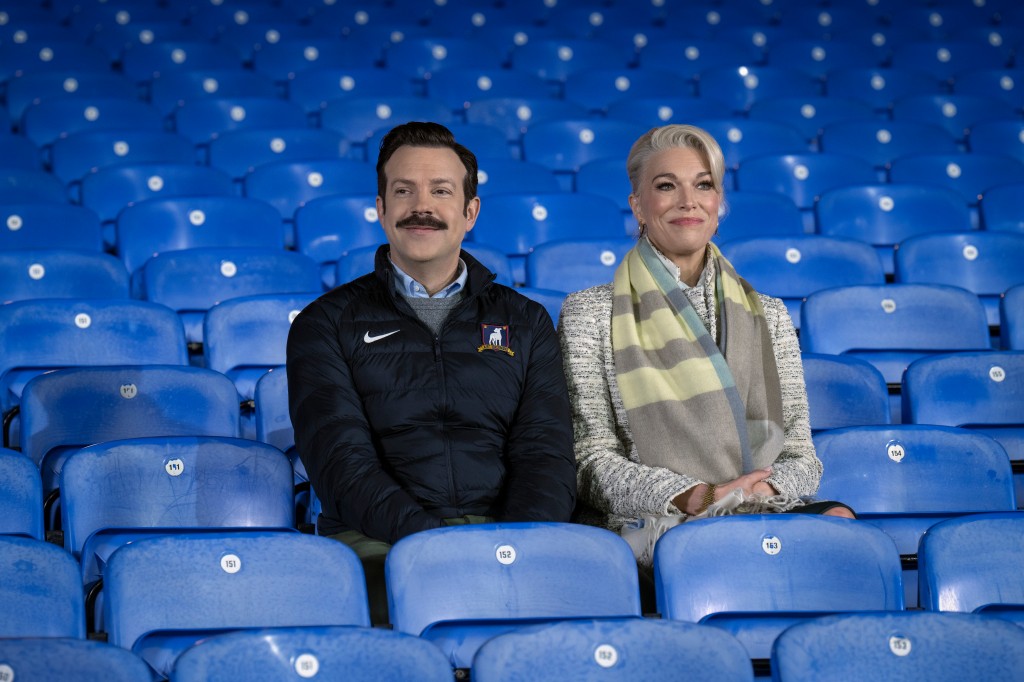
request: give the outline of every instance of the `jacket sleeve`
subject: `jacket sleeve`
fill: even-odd
[[[525,385],[508,437],[506,448],[507,471],[503,494],[504,501],[500,519],[508,521],[569,521],[575,504],[576,479],[571,422],[566,384],[558,342],[550,317],[540,305],[531,301],[528,308],[534,331],[529,351]]]
[[[322,505],[347,526],[369,537],[391,543],[414,532],[442,526],[441,520],[423,509],[385,470],[378,455],[360,397],[355,388],[350,367],[339,340],[338,326],[324,309],[328,304],[318,302],[306,308],[293,322],[287,344],[287,365],[290,410],[297,450]]]

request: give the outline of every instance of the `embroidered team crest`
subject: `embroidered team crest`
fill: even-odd
[[[482,352],[485,350],[491,350],[505,352],[510,356],[514,356],[514,352],[510,348],[510,331],[508,325],[481,324],[481,339],[482,345],[478,347],[478,352]]]

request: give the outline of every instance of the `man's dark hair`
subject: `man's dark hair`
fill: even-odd
[[[476,157],[473,152],[456,141],[451,131],[443,125],[432,122],[413,121],[397,126],[389,131],[381,141],[376,167],[378,188],[378,194],[381,198],[382,208],[386,210],[386,192],[387,180],[384,169],[385,165],[398,148],[403,146],[449,148],[456,153],[466,170],[463,186],[465,198],[464,213],[470,201],[477,195],[478,175],[478,166]]]

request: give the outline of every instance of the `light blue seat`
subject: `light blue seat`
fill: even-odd
[[[169,197],[207,197],[214,196],[227,197],[234,194],[230,176],[220,170],[190,163],[142,163],[119,166],[112,166],[94,170],[83,177],[79,190],[81,203],[96,213],[103,223],[113,223],[124,208],[150,199],[165,199]],[[112,232],[104,232],[104,237],[113,245],[117,238]]]
[[[246,175],[262,164],[285,161],[333,160],[348,158],[351,144],[338,132],[302,127],[275,128],[268,127],[252,130],[237,130],[224,133],[211,141],[208,147],[208,164],[227,173],[237,182],[241,182]]]
[[[764,154],[750,158],[741,163],[736,174],[737,190],[769,191],[784,194],[792,199],[800,209],[807,210],[812,209],[821,195],[828,190],[848,185],[869,184],[877,182],[877,175],[871,163],[856,157],[826,152],[808,153],[797,154]]]
[[[0,209],[0,247],[4,250],[29,249],[49,249],[59,244],[61,248],[100,253],[103,249],[103,234],[99,218],[94,211],[85,207],[61,203],[33,203],[5,202]]]
[[[269,675],[281,679],[322,676],[327,679],[344,679],[351,682],[370,682],[382,679],[415,679],[424,682],[450,682],[453,673],[443,655],[434,645],[412,636],[377,628],[309,626],[241,631],[216,636],[186,650],[176,661],[170,676],[171,682],[203,682],[214,679],[223,682],[241,682]]]
[[[716,242],[765,236],[778,236],[801,235],[805,233],[804,218],[793,200],[787,196],[775,192],[747,191],[728,192],[726,201],[728,205],[727,212],[720,217],[719,235],[715,238]]]
[[[821,149],[825,151],[857,156],[869,161],[884,177],[884,171],[897,157],[918,153],[953,153],[959,151],[956,139],[950,132],[937,124],[910,120],[890,121],[862,119],[829,123],[823,127],[820,137]]]
[[[268,370],[285,364],[287,335],[292,321],[305,306],[319,296],[319,292],[304,294],[267,294],[234,298],[215,305],[206,314],[203,329],[203,353],[206,366],[227,375],[235,384],[240,396],[247,401],[252,399],[257,380]]]
[[[536,245],[526,257],[526,285],[535,288],[555,290],[568,293],[611,282],[618,266],[627,252],[637,244],[635,239],[623,236],[615,239],[568,239],[549,241]]]
[[[243,180],[244,193],[248,197],[267,202],[277,210],[281,219],[292,220],[297,210],[316,198],[337,194],[376,194],[376,175],[373,164],[358,160],[333,158],[304,161],[276,161],[263,164],[253,169]]]
[[[202,328],[205,313],[219,302],[242,296],[273,294],[316,293],[322,291],[319,267],[309,256],[281,249],[237,247],[228,248],[207,247],[164,252],[149,259],[136,273],[134,297],[159,303],[175,310],[182,317],[188,343],[203,343]]]
[[[301,128],[307,125],[306,113],[296,104],[279,98],[266,96],[237,96],[206,99],[195,99],[186,101],[173,114],[175,131],[198,145],[207,144],[223,133],[238,130],[250,130],[266,128]]]
[[[939,84],[924,71],[907,68],[885,67],[847,67],[828,72],[825,83],[826,94],[857,98],[870,104],[876,111],[889,113],[895,100],[905,97],[920,95],[938,95],[941,91]],[[884,36],[884,31],[871,31],[871,35]]]
[[[641,616],[636,562],[626,542],[608,530],[576,524],[523,522],[457,526],[424,531],[410,535],[397,542],[388,554],[385,569],[390,620],[396,631],[419,636],[440,647],[454,668],[469,668],[476,650],[487,639],[525,625],[576,618]]]
[[[895,251],[895,273],[897,282],[942,284],[961,287],[977,295],[985,307],[989,326],[996,329],[1000,324],[999,301],[1003,292],[1015,285],[1024,283],[1024,234],[982,230],[969,232],[944,232],[913,237],[901,242]]]
[[[474,657],[471,675],[480,682],[523,682],[541,679],[581,679],[588,678],[625,682],[641,679],[657,679],[670,670],[682,671],[696,679],[742,682],[753,681],[753,675],[745,650],[737,640],[720,629],[679,622],[634,618],[630,619],[577,620],[534,626],[498,636],[483,645]]]
[[[993,119],[1010,119],[1016,116],[1014,109],[1010,104],[996,98],[969,94],[938,94],[909,96],[898,99],[893,103],[892,116],[894,121],[912,121],[930,123],[941,126],[958,140],[964,140],[970,128],[980,122]]]
[[[122,262],[109,254],[92,251],[82,251],[52,248],[42,248],[27,250],[0,250],[0,270],[6,274],[0,282],[0,302],[6,303],[12,301],[41,298],[91,298],[95,299],[112,298],[129,299],[128,274]]]
[[[877,528],[851,520],[801,514],[731,515],[682,524],[667,531],[657,542],[654,552],[654,576],[658,608],[663,618],[712,625],[729,631],[742,642],[750,659],[769,659],[774,639],[789,626],[814,617],[837,612],[903,610],[904,604],[899,555],[892,540]]]
[[[164,116],[173,116],[178,108],[188,103],[200,100],[245,97],[276,97],[278,93],[274,83],[264,75],[237,66],[228,68],[201,68],[193,67],[186,70],[169,70],[152,79],[148,86],[150,101]]]
[[[143,82],[153,80],[168,71],[241,68],[242,64],[239,54],[227,46],[218,44],[211,40],[161,40],[150,43],[135,43],[125,50],[120,60],[124,74],[136,82]]]
[[[822,193],[816,207],[816,220],[819,232],[823,235],[856,239],[873,245],[880,256],[887,276],[894,273],[894,246],[904,240],[919,234],[942,231],[961,231],[971,229],[972,218],[966,200],[955,190],[930,184],[909,183],[885,184],[876,183],[839,187]]]
[[[952,682],[965,679],[1011,679],[1019,672],[1024,662],[1024,631],[1014,625],[983,616],[908,611],[901,613],[848,614],[823,618],[792,627],[780,636],[772,653],[773,679],[779,682],[810,682],[818,680],[855,680],[876,676],[880,679],[931,680],[938,682]]]
[[[1007,350],[1024,350],[1024,286],[1014,286],[1005,292],[1000,302],[1000,347]]]
[[[374,132],[383,127],[392,127],[410,120],[434,121],[443,125],[455,121],[455,115],[444,103],[430,98],[405,95],[367,95],[341,98],[327,101],[320,111],[320,126],[325,129],[339,132],[355,144],[363,144]]]
[[[83,596],[78,562],[62,548],[36,539],[14,536],[0,536],[0,602],[6,614],[0,623],[0,638],[32,637],[37,638],[63,637],[85,639],[86,634]]]
[[[1024,528],[1024,516],[1019,511],[969,516],[949,520],[935,526],[923,537],[919,548],[920,604],[925,610],[970,613],[986,613],[1015,622],[1019,625],[1024,622],[1024,586],[1018,570],[1022,559],[1021,533]]]
[[[670,68],[665,67],[666,63],[657,61],[653,63],[661,65],[638,68],[621,67],[584,69],[571,73],[567,78],[564,87],[566,100],[580,103],[592,112],[606,113],[612,103],[620,100],[656,96],[664,92],[684,94],[692,92],[692,87],[687,78]]]
[[[145,539],[119,548],[110,558],[104,575],[104,617],[111,643],[138,653],[159,675],[168,676],[178,655],[201,639],[234,630],[274,627],[344,625],[370,626],[363,571],[354,552],[338,541],[296,533],[247,531],[232,533],[187,534]]]
[[[128,206],[119,214],[116,225],[118,254],[131,272],[143,266],[149,258],[162,252],[201,247],[226,247],[284,249],[284,227],[279,213],[269,203],[251,198],[226,196],[189,196],[163,199],[153,199]]]
[[[812,76],[795,69],[757,65],[745,65],[737,67],[726,66],[709,68],[701,72],[698,85],[698,93],[700,97],[707,97],[723,102],[728,106],[730,115],[745,115],[754,102],[766,97],[793,96],[812,96],[820,94],[821,88]]]
[[[296,249],[318,263],[324,288],[335,286],[335,270],[337,261],[350,250],[365,246],[373,246],[384,242],[386,237],[378,221],[375,195],[371,193],[361,194],[335,194],[312,199],[295,211],[294,226]]]
[[[979,121],[970,128],[968,135],[968,142],[971,152],[977,152],[1009,155],[1024,163],[1024,121],[1017,119],[1008,119],[1000,119]]]
[[[492,125],[504,131],[508,140],[514,143],[519,143],[525,133],[538,123],[549,120],[579,119],[587,116],[586,108],[580,103],[554,98],[544,93],[537,93],[531,96],[509,97],[490,97],[471,101],[465,112],[467,122],[472,123]]]
[[[21,132],[39,148],[53,144],[57,139],[75,133],[89,131],[115,131],[128,130],[158,132],[165,130],[163,120],[157,108],[135,98],[125,97],[68,95],[48,98],[27,107],[22,117]]]
[[[110,167],[152,163],[190,165],[196,163],[196,154],[189,140],[170,132],[160,131],[113,130],[109,131],[86,131],[72,134],[57,140],[50,149],[51,170],[64,184],[80,183],[84,176],[97,169]]]
[[[292,80],[288,81],[287,94],[289,100],[298,104],[309,114],[314,114],[327,106],[328,102],[337,99],[356,97],[412,96],[416,94],[412,83],[401,78],[390,70],[372,66],[321,65],[297,72]]]
[[[1011,466],[1005,450],[993,439],[982,434],[941,426],[905,424],[892,426],[864,426],[836,429],[814,435],[814,443],[824,471],[817,495],[823,499],[838,499],[855,509],[859,520],[877,526],[892,538],[902,557],[905,601],[908,608],[917,607],[917,552],[920,539],[931,526],[945,519],[971,513],[1014,510],[1016,506]]]
[[[760,120],[735,116],[695,119],[694,124],[710,133],[720,145],[728,169],[735,171],[741,163],[752,157],[764,154],[806,153],[810,151],[809,138],[805,139],[797,128],[787,123],[774,120]]]
[[[44,537],[42,484],[38,465],[23,453],[0,447],[0,508],[0,535],[18,535],[42,541]]]
[[[870,363],[864,360],[846,355],[803,353],[801,357],[809,407],[812,434],[825,430],[855,426],[886,425],[890,423],[890,409],[886,382],[880,372]]]
[[[121,648],[99,641],[65,638],[9,638],[0,640],[0,666],[9,671],[20,682],[44,682],[58,679],[68,682],[89,682],[100,679],[110,682],[150,682],[152,676],[149,667],[137,656]]]
[[[518,287],[517,291],[528,298],[542,305],[548,313],[552,320],[553,324],[557,326],[560,318],[561,309],[567,294],[561,291],[528,287]]]

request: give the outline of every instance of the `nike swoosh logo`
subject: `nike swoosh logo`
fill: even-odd
[[[375,336],[371,336],[369,332],[366,332],[363,338],[363,341],[368,344],[373,343],[377,341],[390,336],[399,332],[401,330],[396,330],[381,335]]]

